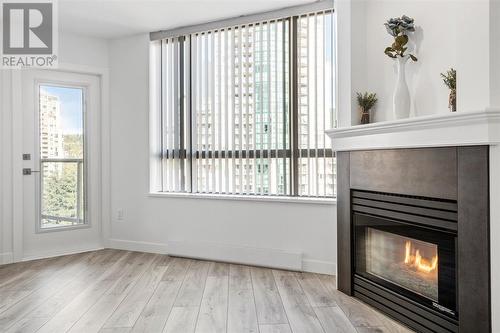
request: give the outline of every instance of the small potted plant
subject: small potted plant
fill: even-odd
[[[449,108],[451,112],[456,112],[457,108],[456,100],[457,96],[456,87],[456,70],[452,68],[449,69],[449,70],[444,73],[440,74],[442,78],[445,85],[450,89],[449,100]]]
[[[360,109],[361,115],[361,124],[369,124],[370,122],[370,110],[374,107],[378,100],[376,94],[377,93],[371,93],[365,92],[364,94],[358,92],[357,95],[357,101]]]

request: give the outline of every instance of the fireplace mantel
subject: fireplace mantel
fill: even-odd
[[[500,145],[500,110],[490,110],[481,111],[449,113],[445,114],[420,117],[362,125],[327,130],[326,134],[332,139],[334,151],[348,151],[382,149],[407,148],[459,146],[484,145]]]

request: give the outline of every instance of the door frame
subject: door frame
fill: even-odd
[[[100,176],[97,180],[97,184],[100,194],[99,206],[94,208],[100,218],[100,242],[102,247],[106,247],[108,242],[110,229],[110,122],[109,95],[109,68],[63,63],[59,63],[58,68],[47,70],[59,72],[79,74],[94,75],[100,80],[100,112],[99,119],[101,128],[100,133]],[[13,262],[26,261],[24,254],[24,235],[23,188],[23,176],[21,171],[23,167],[22,155],[23,151],[23,112],[22,101],[23,97],[22,88],[22,70],[12,70],[12,85],[11,89],[12,107],[12,152],[13,156],[12,175],[12,238]],[[68,253],[58,253],[57,255],[70,254]]]

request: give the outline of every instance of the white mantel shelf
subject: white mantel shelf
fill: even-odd
[[[334,151],[347,151],[381,149],[408,148],[483,145],[500,145],[500,110],[485,110],[487,111],[463,112],[451,113],[369,124],[327,130],[326,134],[332,139]]]

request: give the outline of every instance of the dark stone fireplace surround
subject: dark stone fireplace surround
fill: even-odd
[[[490,303],[489,189],[489,148],[485,146],[378,150],[343,152],[337,152],[338,203],[338,289],[346,294],[357,297],[412,328],[422,332],[447,332],[474,333],[491,332]],[[449,319],[428,309],[397,295],[392,290],[386,290],[355,274],[354,222],[355,200],[352,193],[359,193],[378,193],[421,198],[454,203],[456,207],[455,221],[447,227],[455,232],[456,242],[456,299],[457,317]],[[389,209],[387,218],[401,221],[401,216],[392,216]],[[414,228],[421,226],[417,219]],[[432,325],[424,324],[432,321]]]

